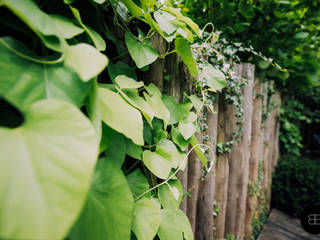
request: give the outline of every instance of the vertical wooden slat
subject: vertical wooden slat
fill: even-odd
[[[216,145],[217,132],[218,110],[218,103],[216,100],[214,108],[215,112],[213,113],[209,112],[207,121],[208,127],[207,134],[209,138],[207,145],[214,150],[213,151],[209,150],[209,155],[210,161],[212,165],[210,171],[205,178],[200,181],[199,191],[198,195],[196,227],[196,240],[213,240],[213,215],[212,217],[213,210],[213,206],[215,186],[215,179]]]
[[[251,138],[252,107],[252,96],[254,73],[254,65],[245,63],[247,64],[236,65],[236,72],[242,77],[248,79],[248,84],[244,86],[242,91],[243,99],[244,118],[243,129],[243,139],[235,144],[232,149],[231,156],[229,163],[229,176],[228,197],[227,201],[226,224],[225,228],[226,230],[226,234],[232,234],[239,239],[243,239],[244,235],[244,228],[246,207],[247,191],[248,178],[249,166],[250,150],[249,150]],[[238,69],[242,67],[242,71]],[[236,121],[235,117],[232,121]]]
[[[249,183],[252,187],[256,188],[258,178],[259,162],[262,157],[262,136],[261,132],[262,110],[262,82],[256,78],[254,82],[253,99],[252,127],[251,140],[251,144],[250,149],[251,153],[249,165]],[[257,208],[257,202],[258,200],[256,195],[251,195],[250,191],[248,192],[247,203],[246,215],[245,226],[245,239],[250,240],[252,232],[252,224],[251,226],[252,219]]]

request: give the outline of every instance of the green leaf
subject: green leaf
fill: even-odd
[[[194,59],[191,51],[190,46],[187,40],[183,38],[179,37],[178,36],[175,40],[175,48],[176,52],[180,55],[184,63],[185,63],[189,70],[192,76],[195,77],[198,75],[198,68],[195,59]]]
[[[94,45],[98,51],[104,51],[106,48],[106,44],[102,37],[96,32],[88,26],[87,26],[82,22],[80,14],[78,10],[77,9],[70,6],[69,6],[76,20],[84,30],[90,38],[94,44]]]
[[[70,39],[84,32],[84,30],[76,25],[71,21],[69,19],[59,15],[50,15],[50,17],[53,21],[55,24],[57,29],[58,29],[61,36],[66,39]]]
[[[60,33],[61,30],[56,26],[56,22],[47,14],[40,9],[32,0],[2,0],[2,4],[9,9],[22,20],[25,24],[29,26],[32,31],[34,31],[46,46],[47,47],[56,51],[61,52],[62,50],[62,35],[64,35]]]
[[[154,143],[158,143],[161,139],[165,139],[168,137],[168,133],[165,129],[164,131],[164,125],[162,121],[160,119],[156,118],[155,118],[152,123],[153,128],[152,133]]]
[[[96,133],[90,122],[79,110],[69,103],[59,100],[41,100],[32,105],[26,114],[24,124],[14,129],[0,128],[0,204],[1,208],[0,215],[0,238],[5,239],[63,239],[80,212],[85,201],[98,152],[98,145]]]
[[[127,155],[128,155],[136,159],[142,160],[142,154],[143,152],[142,147],[135,144],[131,141],[132,140],[127,139]]]
[[[129,240],[133,210],[133,198],[129,188],[125,177],[122,172],[112,161],[102,158],[98,162],[91,187],[86,204],[78,220],[71,230],[70,237],[71,240],[105,239],[122,240]]]
[[[194,148],[194,150],[199,158],[204,167],[207,168],[208,166],[208,160],[205,156],[201,148],[198,146],[196,145],[199,145],[199,142],[197,138],[193,135],[190,142],[191,144]]]
[[[147,150],[143,152],[143,162],[148,169],[156,176],[161,179],[167,179],[169,175],[171,168],[172,162],[168,159],[164,158],[160,155],[154,152],[152,152]]]
[[[126,75],[126,76],[135,80],[137,80],[137,76],[135,70],[131,67],[125,63],[120,61],[115,64],[112,64],[111,61],[108,65],[108,72],[110,77],[112,81],[119,75]]]
[[[106,0],[92,0],[96,3],[99,4],[103,4]]]
[[[173,97],[167,95],[163,95],[162,98],[163,101],[166,106],[170,112],[170,119],[169,124],[174,124],[182,120],[187,117],[189,112],[192,107],[192,103],[189,101],[188,101],[181,103],[177,103],[174,99]]]
[[[172,167],[175,168],[179,167],[182,162],[183,162],[185,158],[185,154],[178,151],[174,143],[166,139],[161,139],[157,144],[156,146],[156,150],[155,151],[163,157],[169,159],[171,162],[172,160]],[[185,169],[184,168],[186,164],[182,164],[181,169]]]
[[[156,203],[150,199],[146,198],[143,198],[134,203],[134,209],[132,225],[132,230],[135,234],[138,240],[152,240],[155,236],[156,235],[160,225],[161,219],[160,210]]]
[[[173,142],[177,144],[183,152],[184,151],[185,151],[189,144],[190,140],[185,140],[183,136],[181,134],[178,129],[174,128],[172,128],[171,134]]]
[[[195,95],[190,95],[189,98],[191,101],[193,105],[197,112],[201,112],[200,111],[203,105],[203,102]]]
[[[134,17],[139,18],[143,15],[143,13],[142,9],[135,4],[132,0],[122,0],[122,1],[125,5],[129,11]]]
[[[126,45],[130,54],[130,55],[136,64],[138,68],[142,68],[152,63],[157,59],[159,55],[157,51],[150,44],[146,43],[144,43],[150,40],[144,40],[146,41],[144,42],[139,42],[132,36],[127,32],[125,34],[125,39]]]
[[[178,28],[178,26],[172,22],[172,21],[176,19],[176,17],[167,12],[161,10],[157,10],[159,11],[154,12],[154,17],[159,25],[162,31],[167,34],[170,35],[174,33]]]
[[[115,163],[115,165],[121,168],[122,164],[124,163],[125,157],[127,150],[127,143],[126,139],[123,135],[116,131],[115,131],[112,129],[111,141],[106,150],[105,149],[105,154],[108,161],[111,161]]]
[[[143,136],[143,122],[142,117],[139,111],[132,107],[126,102],[122,98],[120,95],[109,90],[104,88],[99,88],[100,103],[101,113],[101,117],[104,122],[112,128],[119,132],[123,134],[134,142],[135,144],[140,145],[144,145]]]
[[[114,80],[116,84],[121,88],[119,89],[136,89],[144,86],[144,83],[142,81],[138,81],[138,82],[133,79],[128,77],[124,75],[118,75]]]
[[[85,103],[87,112],[88,113],[88,117],[91,121],[96,131],[97,135],[98,142],[100,142],[101,138],[102,127],[101,122],[100,106],[99,104],[98,85],[96,78],[93,82],[91,89],[88,95]]]
[[[258,62],[259,67],[262,69],[267,69],[270,65],[271,64],[267,61],[264,61],[262,60]]]
[[[144,95],[145,97],[147,102],[151,107],[156,117],[163,120],[165,128],[169,122],[170,118],[170,113],[169,111],[163,102],[161,98],[161,94],[159,90],[155,85],[151,83],[149,86],[145,86],[146,90],[147,90],[149,94],[148,96],[145,92]]]
[[[128,180],[129,187],[134,197],[135,198],[147,191],[149,188],[149,184],[147,179],[143,174],[139,168],[138,168],[127,176],[127,182]],[[147,197],[151,197],[151,193],[150,192],[145,195]]]
[[[200,79],[201,79],[206,82],[207,86],[213,91],[221,90],[222,89],[226,87],[226,82],[225,75],[219,70],[215,68],[210,64],[209,63],[205,63],[203,68],[201,71],[200,75]]]
[[[158,233],[160,240],[193,240],[193,233],[188,219],[184,212],[183,212],[179,209],[162,209],[161,212],[161,222]]]
[[[167,183],[169,184],[164,184],[159,187],[158,190],[158,195],[161,205],[166,209],[178,209],[182,200],[183,196],[183,189],[181,184],[179,180],[171,180]]]
[[[197,115],[193,112],[189,112],[189,113],[185,119],[184,118],[183,122],[188,123],[192,123],[196,122],[197,118]]]
[[[185,140],[186,140],[190,139],[192,135],[196,132],[196,126],[192,123],[188,123],[180,122],[178,126],[179,131]]]
[[[298,32],[300,33],[296,33],[294,36],[295,39],[303,39],[308,37],[309,35],[309,33],[307,32]]]
[[[0,38],[0,95],[4,96],[9,101],[23,111],[27,110],[30,105],[38,100],[50,98],[56,98],[68,101],[79,107],[80,107],[91,85],[90,83],[84,83],[68,66],[61,66],[58,61],[56,64],[43,64],[38,58],[29,57],[29,53],[21,43],[11,38]]]
[[[192,30],[199,38],[201,37],[200,32],[199,26],[195,23],[188,17],[182,15],[182,13],[177,9],[179,8],[166,7],[162,7],[163,11],[166,11],[170,13],[175,16],[176,16],[177,20],[183,22],[189,26]]]
[[[108,58],[104,54],[100,53],[97,49],[90,45],[83,43],[78,44],[66,47],[65,52],[65,64],[75,70],[79,75],[83,81],[88,81],[93,78],[97,76],[104,70],[108,63]]]

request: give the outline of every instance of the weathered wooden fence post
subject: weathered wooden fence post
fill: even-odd
[[[214,107],[215,113],[209,112],[207,120],[208,128],[206,132],[209,139],[207,145],[213,150],[209,150],[209,156],[211,164],[210,171],[200,182],[198,197],[197,210],[196,233],[195,239],[200,240],[213,240],[213,207],[215,187],[215,178],[216,168],[215,170],[216,163],[216,150],[217,132],[218,110],[218,104],[217,99]]]
[[[254,82],[253,97],[253,102],[252,125],[251,141],[250,152],[251,152],[249,164],[249,178],[248,191],[247,204],[245,226],[245,239],[250,240],[252,232],[252,219],[257,208],[258,201],[257,197],[254,193],[254,189],[258,188],[257,184],[258,178],[259,162],[262,157],[262,150],[263,152],[262,143],[263,137],[261,133],[262,113],[262,83],[260,79],[255,78]]]
[[[215,219],[216,239],[224,239],[225,225],[226,208],[227,198],[228,180],[229,176],[229,153],[224,153],[217,156],[216,172],[215,181],[215,193],[214,197],[217,202],[217,207],[219,210],[218,216]],[[230,124],[230,119],[233,114],[234,116],[234,107],[226,103],[224,98],[221,94],[219,97],[218,126],[218,130],[217,143],[223,143],[232,140],[232,130]]]
[[[226,217],[226,234],[233,234],[236,238],[243,239],[244,235],[244,228],[246,208],[248,177],[249,167],[250,149],[251,133],[252,111],[252,96],[254,73],[254,65],[246,63],[242,64],[236,65],[236,72],[239,76],[248,80],[247,85],[243,87],[243,92],[242,90],[243,98],[244,119],[243,126],[243,138],[241,142],[236,142],[232,149],[229,164],[229,180],[228,193]]]

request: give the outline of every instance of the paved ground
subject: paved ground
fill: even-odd
[[[300,220],[291,217],[275,209],[273,209],[270,214],[261,234],[259,235],[258,240],[320,240],[320,235],[313,235],[308,233],[304,231],[300,224]]]

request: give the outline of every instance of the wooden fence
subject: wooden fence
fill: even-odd
[[[237,64],[235,70],[238,77],[248,79],[248,84],[242,90],[244,115],[243,128],[243,135],[240,141],[235,141],[231,152],[222,154],[210,153],[210,157],[214,164],[211,172],[203,177],[201,164],[194,152],[190,154],[187,167],[184,172],[179,172],[178,177],[182,183],[185,195],[180,208],[186,212],[195,235],[195,240],[202,240],[223,239],[228,235],[233,235],[237,239],[250,239],[252,232],[252,219],[259,217],[260,212],[270,208],[272,173],[279,155],[279,124],[277,120],[279,115],[281,98],[280,93],[275,91],[272,82],[263,82],[255,76],[255,66],[249,63]],[[174,97],[177,101],[181,101],[183,91],[193,92],[192,83],[195,79],[190,76],[186,68],[175,54],[171,54],[165,61],[160,59],[153,63],[148,72],[144,73],[143,78],[156,84],[161,90]],[[207,143],[212,149],[216,149],[216,144],[231,141],[233,132],[239,130],[235,107],[226,103],[223,95],[217,97],[213,112],[208,113],[207,120],[208,130],[197,135],[198,139],[202,141],[203,136],[207,135],[209,140]],[[158,51],[162,52],[165,48],[165,42],[155,36],[152,40]],[[170,81],[163,81],[163,71],[166,67],[166,73],[170,75]],[[217,217],[213,216],[214,209],[218,209]],[[213,206],[215,201],[217,205]]]

